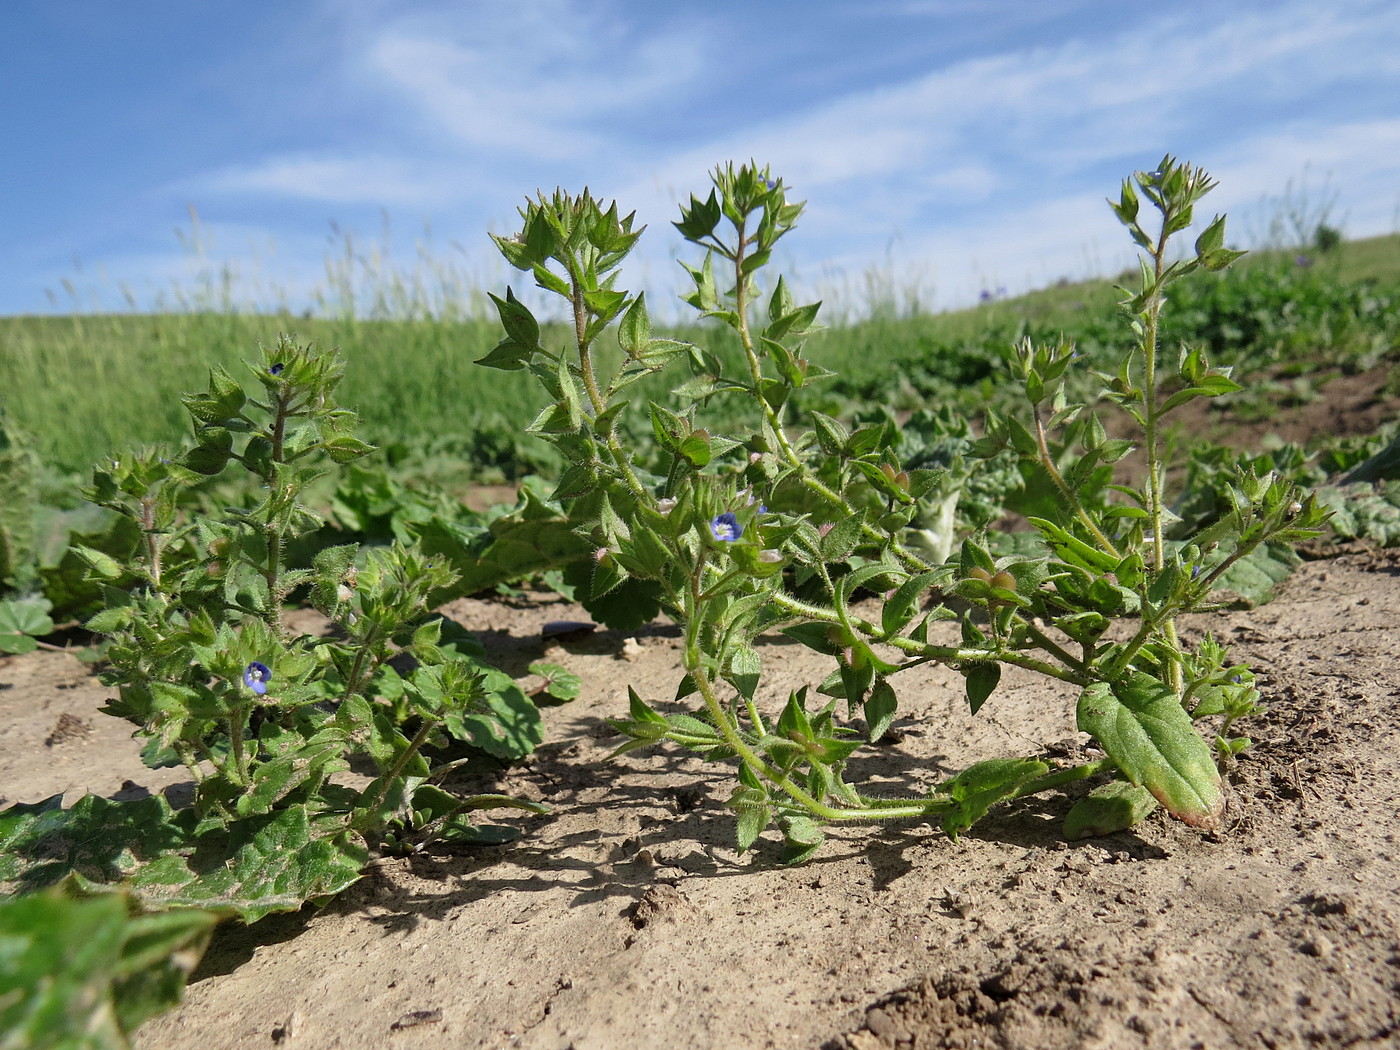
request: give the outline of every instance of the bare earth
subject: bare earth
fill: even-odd
[[[583,676],[583,696],[547,712],[548,742],[528,763],[486,786],[550,804],[551,816],[520,818],[525,834],[510,846],[384,862],[328,907],[220,929],[181,1006],[138,1032],[139,1048],[517,1047],[562,1049],[947,1047],[1062,1048],[1393,1047],[1400,1044],[1400,552],[1358,553],[1302,566],[1272,605],[1194,619],[1190,631],[1212,630],[1260,672],[1270,712],[1251,727],[1257,743],[1233,771],[1229,826],[1207,837],[1155,814],[1133,832],[1067,845],[1058,834],[1067,799],[1054,795],[1000,811],[954,844],[924,822],[841,829],[807,866],[779,867],[775,839],[742,858],[733,850],[727,776],[670,747],[605,758],[617,742],[603,719],[625,715],[627,682],[652,701],[674,696],[678,651],[675,630],[660,624],[631,637],[603,631],[557,643],[541,638],[544,623],[584,616],[548,595],[513,602],[464,600],[447,611],[482,634],[500,666],[524,680],[530,660],[550,658]],[[106,691],[68,654],[46,653],[0,661],[0,797],[30,803],[59,791],[128,797],[179,782],[182,770],[145,770],[123,723],[97,713]],[[1039,681],[1010,675],[976,719],[968,715],[957,674],[933,667],[900,675],[899,741],[857,759],[851,780],[879,792],[912,793],[983,757],[1076,749],[1071,697]],[[766,644],[763,703],[775,712],[789,689],[825,675],[800,645]]]

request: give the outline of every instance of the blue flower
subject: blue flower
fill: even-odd
[[[276,376],[280,375],[284,368],[284,363],[278,362],[270,366],[268,370],[271,375]]]
[[[243,681],[253,692],[259,695],[266,694],[267,684],[271,677],[271,670],[264,664],[253,660],[246,668],[243,674]]]
[[[732,512],[724,512],[713,518],[710,523],[711,532],[715,539],[721,542],[733,542],[739,539],[743,533],[743,527]]]

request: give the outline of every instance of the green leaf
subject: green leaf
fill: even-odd
[[[746,699],[752,699],[761,677],[761,659],[757,651],[749,646],[743,645],[734,649],[730,657],[728,679]]]
[[[821,540],[820,549],[823,558],[829,562],[841,561],[848,557],[854,550],[861,536],[864,522],[863,515],[858,512],[847,516],[836,523]]]
[[[868,738],[871,743],[875,743],[881,739],[888,730],[897,712],[898,704],[896,693],[886,680],[882,677],[876,681],[864,706],[864,713],[868,728]]]
[[[591,616],[610,628],[621,631],[633,631],[654,619],[661,611],[661,592],[659,584],[653,581],[628,578],[601,595],[594,595],[585,590],[593,575],[594,567],[590,560],[577,562],[568,566],[564,573],[565,580],[576,587],[579,599]]]
[[[532,314],[513,294],[513,290],[508,287],[505,300],[491,293],[487,293],[497,309],[501,323],[509,340],[529,350],[537,348],[539,344],[539,326]]]
[[[771,819],[771,811],[765,792],[760,788],[741,785],[736,787],[727,805],[738,813],[736,839],[739,852],[746,852],[758,838]]]
[[[356,881],[369,855],[358,838],[346,832],[342,818],[311,818],[301,806],[196,834],[192,811],[173,812],[162,794],[131,802],[115,802],[88,794],[68,810],[59,809],[60,795],[33,806],[14,806],[0,813],[0,881],[13,888],[30,889],[48,885],[72,874],[83,888],[93,891],[123,882],[147,905],[165,908],[180,906],[232,911],[249,923],[273,911],[295,911],[310,899],[332,896]]]
[[[814,411],[811,415],[815,426],[815,433],[823,452],[829,455],[839,455],[843,453],[850,434],[838,420],[819,412]]]
[[[1066,839],[1074,840],[1107,835],[1134,826],[1157,807],[1157,801],[1146,788],[1123,780],[1114,780],[1095,789],[1071,808],[1064,821],[1063,834]]]
[[[949,796],[953,804],[944,814],[941,824],[944,831],[955,840],[961,832],[969,828],[997,802],[1014,796],[1024,784],[1048,772],[1049,766],[1041,760],[1029,758],[990,759],[974,764],[940,786],[938,791]]]
[[[566,280],[560,276],[555,274],[542,265],[537,263],[532,266],[532,273],[535,278],[537,286],[565,297],[570,297],[570,286]]]
[[[375,446],[348,435],[339,435],[326,440],[322,446],[329,457],[337,464],[346,464],[370,454],[377,450]]]
[[[624,314],[618,328],[618,339],[620,347],[629,358],[640,358],[647,348],[651,338],[651,324],[645,304],[645,293],[640,293],[632,304]]]
[[[818,824],[811,817],[783,815],[778,819],[779,827],[783,834],[785,843],[783,863],[789,865],[805,863],[820,847],[824,842],[825,836]]]
[[[539,710],[509,676],[492,668],[484,668],[485,684],[488,690],[484,703],[486,710],[480,713],[453,712],[448,715],[444,724],[452,735],[497,758],[507,761],[516,761],[530,754],[543,741],[543,727]]]
[[[996,687],[1001,677],[1001,665],[993,661],[975,663],[965,671],[965,682],[966,694],[971,714],[976,715]]]
[[[187,829],[176,824],[167,800],[161,795],[120,803],[94,795],[85,795],[68,810],[61,809],[62,796],[55,796],[33,805],[16,805],[0,812],[0,882],[9,891],[27,891],[54,884],[74,871],[97,883],[116,883],[129,876],[142,864],[189,844]]]
[[[934,571],[927,571],[911,577],[903,582],[883,605],[881,612],[882,628],[887,635],[894,635],[907,624],[917,610],[917,602],[932,584],[938,574]]]
[[[218,916],[204,911],[183,911],[154,915],[131,915],[135,902],[118,893],[80,900],[57,888],[1,902],[0,910],[0,1029],[5,1047],[127,1048],[131,1034],[142,1021],[179,1003],[188,975],[203,954]]]
[[[43,637],[53,632],[55,625],[49,615],[50,603],[45,599],[37,598],[0,602],[0,634],[27,635],[34,637]]]
[[[560,703],[575,700],[581,693],[582,677],[560,665],[536,660],[530,664],[527,669],[532,674],[539,675],[547,680],[541,690]]]
[[[185,453],[182,464],[189,469],[208,476],[216,475],[223,470],[232,454],[233,436],[230,431],[221,427],[206,426],[200,429],[197,434],[199,445]]]
[[[1220,374],[1211,374],[1203,377],[1199,384],[1183,389],[1171,395],[1163,405],[1161,411],[1165,412],[1196,397],[1214,397],[1241,390],[1244,388],[1228,377]]]
[[[267,817],[240,821],[231,826],[227,834],[225,865],[204,871],[191,879],[192,870],[181,857],[169,856],[138,871],[131,884],[141,898],[167,906],[185,906],[233,909],[248,924],[273,912],[298,911],[306,901],[334,896],[358,880],[369,855],[359,838],[345,831],[342,819],[334,817],[312,819],[302,807],[291,807]],[[218,845],[222,835],[214,834],[211,846]]]
[[[475,360],[476,364],[508,371],[521,370],[527,365],[538,348],[534,346],[519,343],[508,338],[502,340],[485,356]]]
[[[1210,748],[1195,730],[1189,716],[1170,687],[1141,672],[1133,672],[1125,682],[1092,684],[1081,693],[1077,713],[1077,728],[1092,735],[1132,783],[1146,787],[1171,815],[1194,827],[1210,830],[1218,828],[1225,800]]]
[[[1269,601],[1279,586],[1288,579],[1302,560],[1290,545],[1279,543],[1266,543],[1258,546],[1232,564],[1216,581],[1212,597],[1228,602],[1235,608],[1251,608]]]

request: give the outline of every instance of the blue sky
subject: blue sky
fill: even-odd
[[[730,158],[767,162],[809,207],[782,260],[800,285],[850,309],[872,276],[937,308],[966,304],[983,289],[1018,289],[1119,270],[1132,255],[1104,200],[1130,171],[1150,167],[1167,151],[1208,168],[1222,183],[1204,207],[1229,212],[1235,243],[1264,240],[1283,200],[1358,237],[1400,230],[1400,5],[1390,0],[1184,0],[1165,6],[1089,0],[705,0],[414,0],[205,0],[6,0],[0,7],[0,314],[43,312],[81,306],[147,305],[190,283],[201,266],[227,264],[239,298],[268,304],[284,293],[297,305],[319,281],[342,232],[411,271],[420,245],[436,270],[493,287],[522,278],[495,259],[485,232],[509,233],[517,205],[536,188],[592,188],[650,226],[625,286],[649,288],[653,302],[678,289],[676,202],[707,188],[707,170]],[[191,206],[198,212],[203,261],[192,252]]]

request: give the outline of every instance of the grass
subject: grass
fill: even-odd
[[[389,295],[374,297],[375,314],[403,312],[404,319],[309,318],[198,309],[166,314],[93,314],[0,318],[0,404],[9,425],[29,434],[43,461],[58,472],[82,471],[114,449],[181,439],[188,425],[176,396],[203,386],[211,365],[237,369],[259,342],[271,342],[282,331],[343,349],[348,365],[342,399],[361,413],[370,441],[448,445],[464,455],[510,459],[510,445],[539,407],[533,379],[525,374],[484,370],[472,364],[500,338],[495,318],[482,313],[479,302],[443,321],[426,316],[417,305],[431,298],[421,287],[409,297],[390,280]],[[828,369],[890,388],[890,376],[916,370],[942,377],[938,387],[976,403],[978,381],[993,382],[998,349],[1024,330],[1049,338],[1061,332],[1090,343],[1126,344],[1126,326],[1117,316],[1112,280],[1052,286],[1020,297],[947,313],[879,311],[869,319],[838,324],[811,340],[809,354]],[[1343,244],[1316,265],[1311,287],[1333,289],[1365,280],[1394,299],[1400,296],[1400,234]],[[1293,251],[1258,253],[1239,264],[1239,281],[1260,267],[1292,265]],[[636,403],[664,394],[665,380],[635,388]],[[1400,339],[1387,330],[1378,337],[1387,353]],[[709,333],[697,328],[676,334],[705,342]],[[1321,332],[1355,322],[1329,317]],[[902,396],[916,400],[927,392],[916,384]],[[195,294],[187,300],[196,307],[212,300]],[[1298,344],[1318,336],[1311,330],[1297,334]],[[846,392],[870,397],[870,389],[857,386]]]

